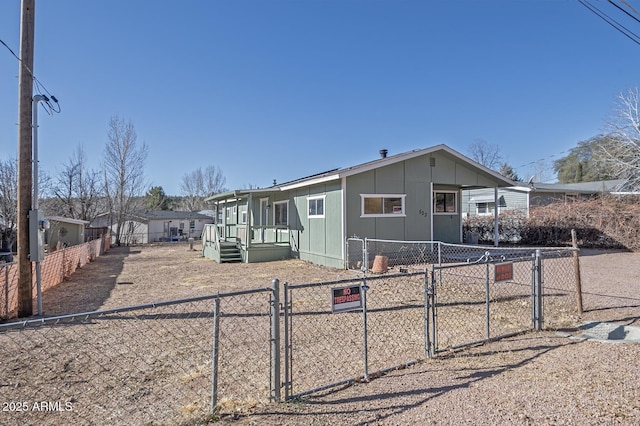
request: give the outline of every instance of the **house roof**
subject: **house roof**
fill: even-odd
[[[211,220],[212,217],[198,212],[184,211],[158,210],[153,211],[146,210],[142,211],[136,211],[133,215],[140,218],[148,220],[193,220],[197,219],[206,220]]]
[[[213,220],[212,216],[197,212],[185,211],[157,210],[153,211],[147,210],[141,210],[132,213],[128,217],[140,219],[142,222],[150,220],[194,220],[198,219],[203,220]],[[98,216],[98,218],[105,217],[109,215],[107,212]]]
[[[417,157],[439,152],[466,163],[477,169],[481,173],[488,175],[494,180],[501,183],[500,187],[513,186],[514,182],[502,175],[484,166],[443,144],[422,149],[418,149],[407,152],[381,158],[357,165],[341,169],[336,169],[323,174],[297,180],[280,185],[283,190],[324,182],[365,172],[385,166],[408,160]]]
[[[589,182],[571,183],[534,183],[530,186],[516,186],[515,189],[527,192],[545,192],[549,193],[554,192],[575,193],[592,194],[603,192],[613,192],[618,190],[626,184],[626,180],[622,179],[617,180],[610,180]]]
[[[479,172],[489,177],[493,180],[501,187],[513,186],[515,183],[511,180],[500,174],[476,162],[452,149],[446,145],[442,144],[431,147],[422,149],[418,149],[407,152],[381,158],[350,167],[334,169],[327,171],[273,186],[269,188],[261,189],[230,191],[232,192],[217,194],[205,200],[210,201],[228,199],[247,195],[250,193],[264,193],[278,191],[283,191],[336,180],[407,160],[418,157],[438,152],[466,163],[473,167]]]
[[[74,224],[79,225],[87,225],[91,222],[84,220],[68,218],[57,216],[49,216],[46,218],[50,221],[54,221],[58,222]]]

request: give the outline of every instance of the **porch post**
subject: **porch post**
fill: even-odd
[[[252,194],[253,193],[249,192],[247,200],[247,213],[246,234],[246,245],[247,251],[251,247],[252,237],[251,231],[252,227],[252,216],[253,218],[252,209]]]
[[[498,247],[499,243],[499,206],[498,199],[499,201],[498,192],[498,187],[495,187],[494,190],[494,246]]]
[[[430,236],[429,240],[434,241],[434,208],[433,203],[434,191],[434,187],[433,182],[430,182],[430,187],[429,185],[430,191],[429,198],[429,216]]]

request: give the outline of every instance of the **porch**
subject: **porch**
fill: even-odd
[[[203,230],[202,237],[202,244],[203,256],[219,263],[236,262],[252,263],[286,259],[292,257],[289,228],[285,226],[250,226],[246,224],[206,224]]]

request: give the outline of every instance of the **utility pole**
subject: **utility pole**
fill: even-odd
[[[29,255],[29,213],[32,203],[32,115],[34,44],[35,20],[35,0],[21,0],[21,31],[19,73],[19,97],[18,101],[19,117],[18,142],[18,201],[17,236],[18,276],[18,317],[31,316],[33,312],[32,267]]]

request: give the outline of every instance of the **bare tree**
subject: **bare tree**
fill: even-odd
[[[125,220],[136,210],[141,207],[142,196],[146,185],[144,181],[144,169],[148,155],[148,148],[146,144],[138,145],[137,140],[137,134],[131,121],[127,122],[115,115],[110,119],[107,132],[108,140],[105,147],[103,168],[104,178],[104,190],[108,205],[111,225],[115,224],[115,243],[119,245],[127,242],[126,236],[128,230],[124,229]]]
[[[500,153],[500,149],[498,145],[493,145],[482,139],[477,139],[469,146],[469,154],[470,158],[489,169],[496,170],[503,164],[502,157]]]
[[[532,174],[530,178],[533,182],[538,183],[549,182],[554,180],[554,169],[552,163],[543,159],[539,159],[530,165],[529,170]]]
[[[53,202],[49,204],[48,209],[57,214],[71,218],[92,221],[96,216],[98,212],[99,193],[100,185],[100,172],[88,169],[86,162],[86,156],[82,145],[79,145],[76,150],[58,173],[57,181],[53,187],[52,191],[54,198]]]
[[[636,87],[619,94],[615,115],[607,121],[607,127],[609,132],[608,136],[600,145],[607,168],[618,178],[627,180],[628,187],[635,189],[640,188],[640,96],[639,91]]]
[[[192,211],[205,209],[206,206],[204,201],[206,197],[225,191],[224,185],[226,180],[221,171],[218,167],[210,165],[203,172],[202,167],[184,175],[180,187],[183,197],[182,203],[185,210]]]
[[[11,248],[16,239],[17,223],[17,161],[14,159],[0,160],[0,225],[2,225],[2,248]]]

